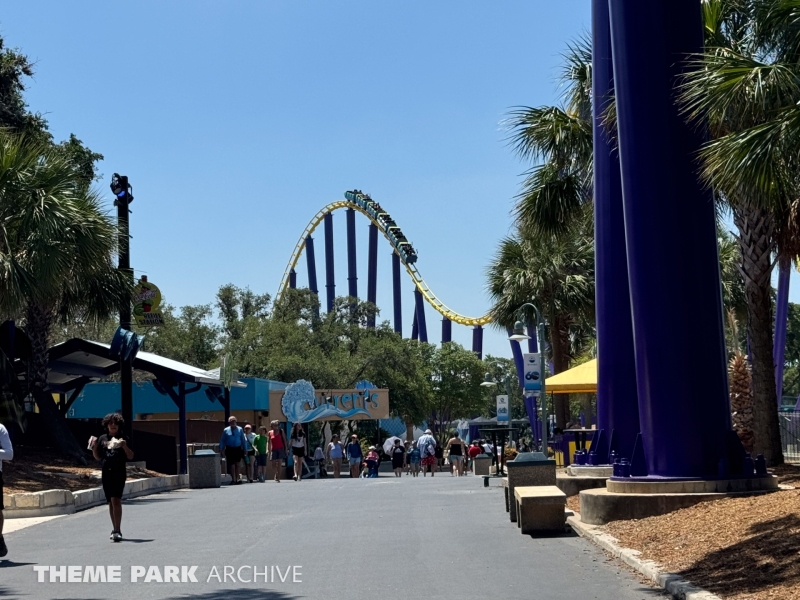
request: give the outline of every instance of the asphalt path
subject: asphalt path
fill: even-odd
[[[570,533],[548,537],[521,535],[504,510],[501,487],[484,488],[480,477],[455,478],[441,472],[437,477],[319,480],[258,483],[204,490],[183,490],[140,498],[123,503],[123,543],[109,542],[110,523],[105,506],[41,523],[6,535],[10,553],[0,564],[0,598],[72,598],[93,599],[194,598],[203,600],[244,599],[381,600],[385,598],[444,599],[504,598],[638,600],[662,597],[585,540]],[[98,571],[86,573],[88,567],[103,567],[107,579],[118,566],[120,582],[89,582]],[[58,581],[59,567],[71,567],[71,576],[81,582]],[[187,582],[158,582],[169,574]],[[41,567],[56,567],[55,582],[50,583],[50,570]],[[131,574],[139,573],[136,583],[131,582]],[[253,565],[259,575],[253,583]]]

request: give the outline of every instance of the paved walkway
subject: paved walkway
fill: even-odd
[[[383,477],[370,480],[332,479],[243,485],[210,490],[184,490],[131,500],[124,505],[123,532],[128,540],[115,545],[108,540],[110,526],[105,506],[15,530],[6,536],[10,551],[6,561],[0,560],[0,598],[196,598],[203,600],[243,599],[382,600],[386,598],[465,599],[557,599],[642,600],[660,596],[584,540],[573,535],[539,538],[521,535],[502,509],[502,489],[483,487],[480,477],[455,478],[443,473],[435,478]],[[85,566],[120,566],[121,583],[49,583],[49,573],[41,573],[45,583],[38,583],[34,566],[81,566],[72,576],[84,577]],[[199,582],[159,583],[153,566],[164,579],[166,566],[185,567]],[[285,583],[269,568],[270,583],[243,581],[253,578],[252,564],[262,573],[265,565],[279,567]],[[223,580],[226,565],[238,580],[216,581],[214,567]],[[145,567],[137,584],[130,583],[132,567]],[[285,574],[288,566],[298,566],[298,584]],[[153,582],[144,583],[148,569]]]

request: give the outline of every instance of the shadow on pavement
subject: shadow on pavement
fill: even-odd
[[[303,597],[274,590],[273,589],[255,588],[242,588],[234,589],[224,588],[206,593],[176,596],[172,597],[166,600],[182,600],[190,598],[198,600],[224,600],[230,598],[238,600],[293,600],[303,598]]]
[[[25,562],[21,563],[19,562],[15,562],[11,560],[6,560],[0,559],[0,569],[5,568],[9,568],[16,567],[33,565],[38,563],[31,563]]]
[[[155,540],[153,539],[143,539],[127,538],[123,538],[120,543],[137,543],[135,544],[152,542]]]
[[[153,496],[151,497],[145,497],[135,498],[123,500],[123,504],[142,504],[155,503],[170,502],[178,500],[183,500],[187,498],[185,496],[165,497],[167,496],[161,497]]]

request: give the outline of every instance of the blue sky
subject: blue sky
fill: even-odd
[[[426,2],[309,1],[305,2],[63,2],[28,0],[3,5],[0,28],[8,46],[17,46],[36,61],[36,75],[26,95],[32,109],[45,113],[57,140],[74,133],[106,159],[100,164],[104,192],[114,171],[128,175],[134,187],[131,264],[158,285],[169,302],[176,305],[210,303],[218,287],[228,282],[274,295],[294,245],[309,220],[323,206],[354,187],[367,191],[389,211],[418,250],[420,272],[442,301],[463,314],[479,316],[488,309],[484,271],[499,239],[510,231],[512,202],[525,167],[506,146],[501,121],[512,106],[550,104],[558,99],[558,64],[566,42],[590,28],[589,0],[476,2],[461,0]],[[386,319],[391,317],[390,248],[381,240],[379,251],[378,302]],[[345,218],[335,213],[337,293],[346,294]],[[365,297],[367,221],[358,216],[359,292]],[[510,357],[504,334],[487,330],[484,351]],[[413,287],[404,277],[404,334],[410,335]],[[428,307],[426,314],[430,341],[440,338],[440,316]],[[320,287],[324,284],[322,230],[316,235]],[[469,347],[471,330],[454,325],[453,338]],[[299,285],[307,284],[305,266],[298,270]]]

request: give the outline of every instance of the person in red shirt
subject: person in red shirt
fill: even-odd
[[[280,483],[280,473],[283,461],[287,456],[286,451],[288,444],[287,445],[285,434],[280,427],[280,422],[276,420],[271,422],[271,429],[268,435],[268,453],[270,457],[275,475],[274,480]]]
[[[469,448],[467,452],[470,460],[469,469],[474,472],[474,459],[478,456],[484,452],[480,445],[478,440],[475,440]]]

